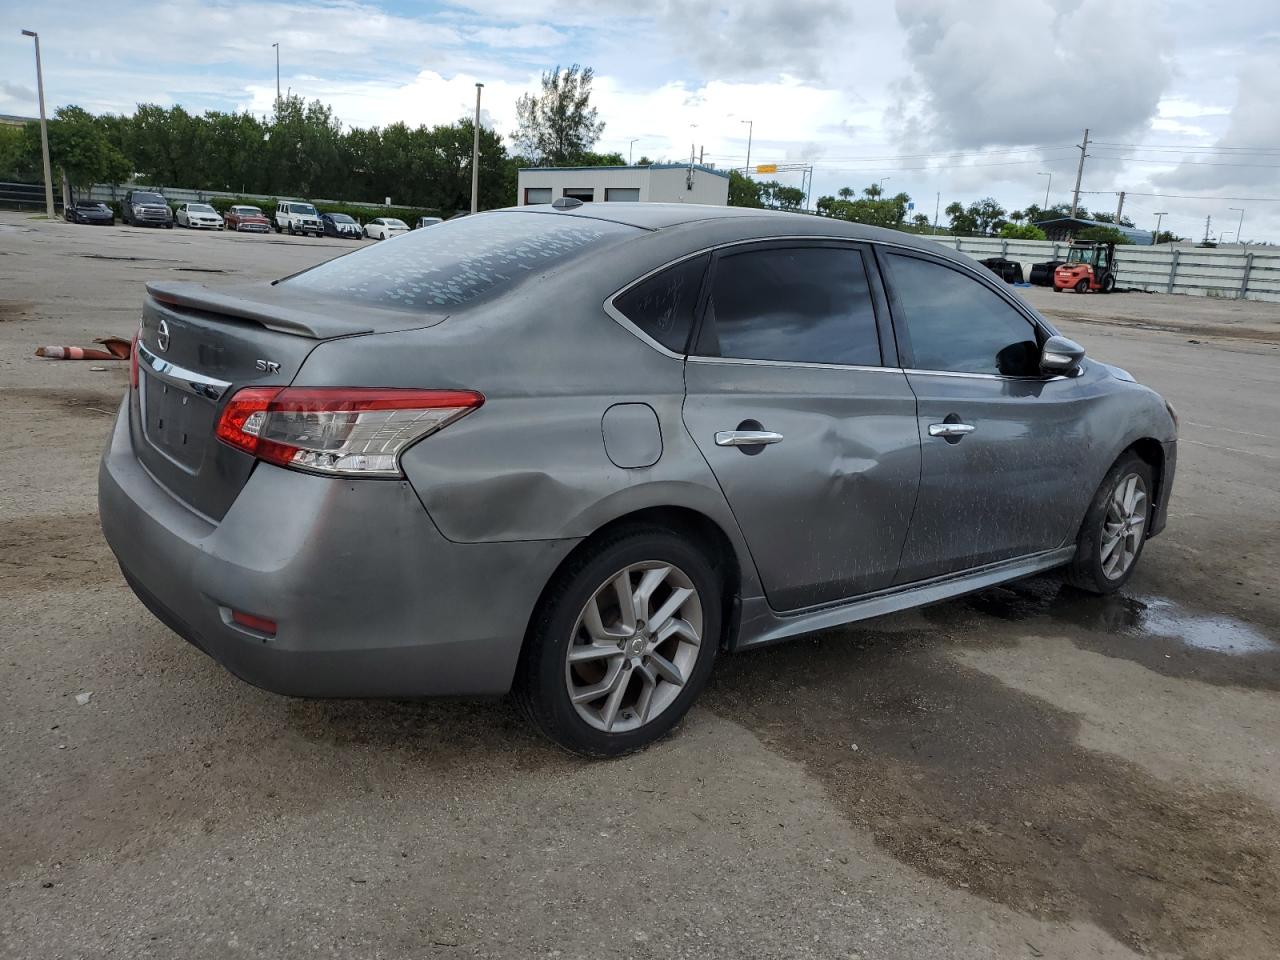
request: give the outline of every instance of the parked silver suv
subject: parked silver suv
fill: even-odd
[[[101,524],[131,586],[161,620],[250,683],[301,697],[516,693],[539,728],[572,751],[613,755],[647,744],[673,727],[703,687],[718,654],[911,607],[1058,567],[1080,588],[1110,593],[1128,581],[1147,539],[1163,527],[1176,463],[1176,420],[1164,400],[1120,370],[1092,359],[980,267],[923,239],[829,219],[704,206],[623,203],[521,208],[458,219],[341,257],[280,282],[231,288],[162,281],[148,285],[133,376],[100,470]]]

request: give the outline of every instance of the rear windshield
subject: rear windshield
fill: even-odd
[[[464,305],[483,298],[504,294],[528,278],[563,265],[638,231],[630,226],[578,217],[501,212],[495,212],[448,221],[426,231],[411,231],[394,242],[367,247],[325,263],[286,280],[286,284],[320,294],[383,306],[424,309]]]

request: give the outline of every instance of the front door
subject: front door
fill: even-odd
[[[893,308],[898,343],[909,382],[917,398],[922,464],[919,497],[896,580],[903,584],[1059,547],[1074,537],[1081,512],[1081,491],[1088,480],[1079,474],[1088,442],[1082,408],[1089,398],[1071,379],[1039,374],[1040,345],[1046,332],[985,281],[929,256],[894,252],[880,255]]]
[[[914,397],[902,370],[885,364],[881,334],[888,340],[887,309],[870,252],[856,244],[817,241],[755,243],[723,250],[714,258],[702,320],[686,368],[685,423],[716,477],[744,535],[773,609],[792,610],[880,589],[892,583],[915,501],[920,465]]]

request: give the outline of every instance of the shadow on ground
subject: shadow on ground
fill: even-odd
[[[849,629],[724,659],[705,698],[720,714],[748,726],[770,747],[805,765],[855,825],[871,831],[880,847],[923,872],[1024,912],[1054,920],[1088,919],[1137,950],[1209,957],[1271,956],[1280,930],[1280,820],[1263,803],[1234,791],[1178,789],[1123,761],[1076,746],[1077,719],[948,657],[952,638],[928,625],[895,632]],[[927,611],[925,623],[949,623],[998,614],[991,607],[1009,599],[990,593]],[[1071,598],[1027,601],[1035,616],[1076,608]],[[1001,643],[1000,628],[989,623],[982,636]]]

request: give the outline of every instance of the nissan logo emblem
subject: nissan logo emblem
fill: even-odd
[[[160,320],[157,330],[157,345],[160,351],[167,351],[170,341],[170,332],[166,320]]]

